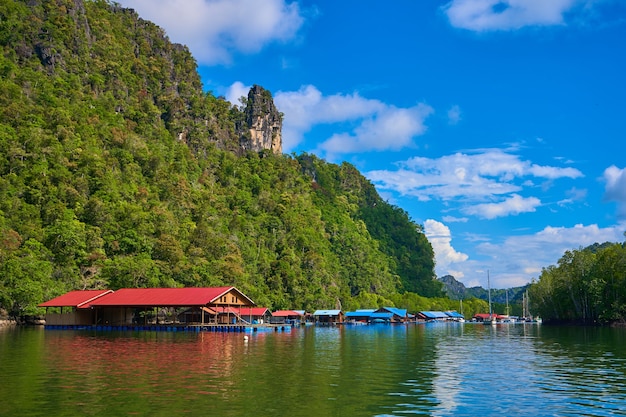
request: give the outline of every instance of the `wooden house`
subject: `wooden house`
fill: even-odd
[[[393,307],[382,307],[375,311],[375,313],[385,313],[390,314],[388,321],[392,323],[403,323],[409,321],[409,315],[406,309],[401,309]]]
[[[234,287],[210,287],[206,288],[150,288],[120,289],[116,291],[104,290],[99,292],[85,291],[74,291],[38,305],[47,308],[46,319],[46,324],[87,325],[109,325],[114,326],[140,324],[159,324],[159,310],[164,309],[175,312],[195,309],[198,313],[197,318],[200,324],[212,322],[216,323],[219,318],[219,313],[229,309],[236,311],[243,308],[249,308],[254,306],[254,302],[244,294]],[[51,307],[57,307],[61,309],[61,316],[65,308],[73,308],[74,314],[56,318],[57,311],[47,310]],[[171,317],[176,320],[177,315],[172,313]]]
[[[449,316],[445,313],[441,311],[420,311],[417,315],[419,320],[430,321],[447,321]]]
[[[293,325],[304,324],[306,320],[306,312],[302,311],[290,310],[279,310],[271,313],[270,323],[275,324],[291,324]]]
[[[346,312],[344,316],[345,322],[350,324],[353,323],[357,324],[362,323],[367,323],[371,321],[371,315],[377,310],[373,309],[358,309],[351,312]]]
[[[218,310],[218,323],[227,324],[235,324],[239,323],[248,324],[262,324],[270,322],[271,314],[270,310],[265,307],[240,307],[238,308],[229,307]]]
[[[53,325],[91,325],[95,323],[95,317],[94,310],[90,308],[90,303],[103,296],[106,296],[114,291],[109,290],[87,290],[83,291],[72,291],[43,303],[38,306],[47,308],[45,318],[46,324]]]
[[[316,324],[325,325],[331,325],[338,324],[343,322],[343,314],[341,310],[316,310],[313,314],[314,319]]]

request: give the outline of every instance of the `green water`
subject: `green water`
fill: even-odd
[[[0,416],[10,416],[403,416],[410,415],[525,416],[626,415],[626,331],[622,329],[559,327],[517,324],[492,327],[474,324],[384,325],[325,328],[308,327],[286,332],[249,334],[247,342],[241,333],[97,332],[26,328],[0,329]]]

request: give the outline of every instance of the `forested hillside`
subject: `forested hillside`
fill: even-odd
[[[533,311],[548,321],[582,322],[588,324],[597,323],[626,322],[626,243],[606,243],[601,245],[596,244],[583,249],[567,251],[557,264],[543,269],[538,281],[531,285],[530,292]]]
[[[433,251],[420,226],[412,221],[404,210],[382,201],[373,186],[351,164],[332,165],[311,155],[282,155],[275,146],[260,150],[251,133],[250,115],[272,107],[271,92],[258,88],[264,107],[252,96],[239,108],[203,90],[195,62],[186,47],[171,43],[161,28],[140,18],[135,12],[104,0],[90,1],[75,0],[27,1],[5,0],[0,3],[0,271],[0,309],[17,315],[37,313],[36,304],[69,290],[126,287],[235,285],[260,305],[272,308],[353,308],[414,302],[422,296],[442,297],[442,285],[435,279]],[[267,114],[276,129],[280,117]],[[274,143],[281,132],[272,132]]]

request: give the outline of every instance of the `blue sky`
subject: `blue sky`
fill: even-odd
[[[485,285],[489,269],[493,288],[520,286],[538,278],[542,268],[556,264],[565,251],[603,242],[623,242],[626,223],[626,2],[620,0],[398,0],[391,2],[343,0],[339,1],[239,0],[120,0],[122,6],[134,8],[140,16],[161,26],[172,41],[187,45],[197,61],[205,89],[236,104],[254,83],[271,91],[278,109],[284,113],[283,150],[286,154],[308,152],[335,163],[351,162],[375,185],[383,198],[407,211],[412,219],[423,226],[435,251],[437,276],[450,274],[467,286]]]

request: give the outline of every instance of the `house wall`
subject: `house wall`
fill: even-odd
[[[93,315],[91,310],[75,310],[70,312],[56,313],[46,313],[45,318],[47,325],[89,325],[93,324]]]

